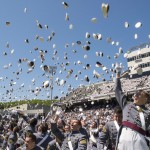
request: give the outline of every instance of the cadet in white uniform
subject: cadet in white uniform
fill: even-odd
[[[141,91],[137,91],[133,97],[133,102],[127,102],[127,99],[125,95],[123,94],[121,86],[120,78],[120,74],[121,70],[120,66],[117,66],[116,69],[117,73],[116,75],[115,92],[116,98],[119,104],[123,111],[123,120],[122,127],[120,128],[117,145],[118,145],[117,150],[149,150],[149,148],[146,141],[146,137],[147,139],[149,138],[150,124],[150,112],[149,110],[145,108],[145,104],[148,102],[149,94],[146,92],[142,90]]]

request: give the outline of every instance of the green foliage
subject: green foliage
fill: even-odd
[[[37,99],[33,100],[24,100],[16,101],[4,102],[0,102],[0,109],[5,109],[3,108],[7,109],[5,108],[16,107],[17,105],[28,104],[35,104],[36,105],[37,104],[45,106],[49,106],[53,103],[58,102],[58,100],[42,100]]]

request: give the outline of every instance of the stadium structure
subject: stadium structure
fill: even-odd
[[[135,91],[143,89],[144,90],[148,92],[150,92],[150,43],[144,43],[144,44],[132,48],[127,51],[127,62],[128,70],[126,71],[129,75],[124,78],[121,78],[122,82],[122,87],[123,91],[129,98],[130,99],[132,95]],[[102,104],[108,104],[111,102],[115,103],[116,102],[114,90],[114,80],[110,81],[106,81],[100,82],[85,86],[81,86],[71,91],[66,96],[61,98],[61,102],[65,103],[68,109],[70,109],[75,108],[73,107],[80,108],[86,106],[89,104],[94,104],[98,105],[99,103]],[[141,73],[137,73],[139,68],[142,72]]]
[[[136,66],[136,68],[139,67],[141,68],[143,73],[140,75],[142,76],[146,75],[150,75],[150,43],[145,43],[139,46],[134,47],[128,50],[127,59],[127,61],[128,69],[132,71],[130,71],[130,76],[132,76],[132,78],[135,77],[141,77],[137,74],[137,70],[133,68]]]

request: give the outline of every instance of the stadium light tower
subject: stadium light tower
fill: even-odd
[[[50,100],[52,100],[53,92],[53,77],[56,72],[57,68],[57,66],[49,66],[49,73],[53,74],[51,75],[53,76],[50,76],[51,85],[50,88],[51,92],[51,96]]]

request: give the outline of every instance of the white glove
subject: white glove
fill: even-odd
[[[56,113],[56,115],[60,116],[58,115],[62,114],[63,110],[62,112],[62,108],[58,107]]]
[[[51,116],[51,112],[50,111],[47,115],[47,116]]]
[[[121,73],[122,67],[120,64],[116,63],[115,68],[115,69],[117,73]]]

